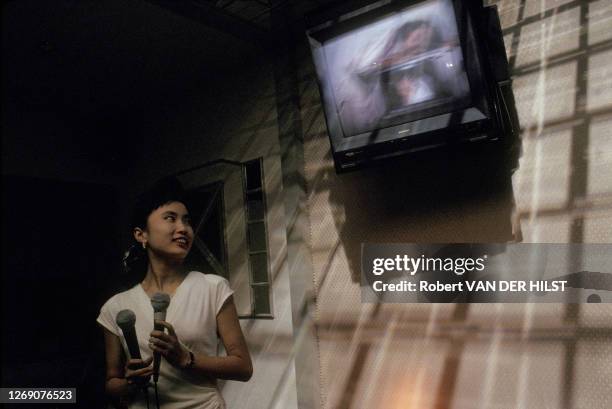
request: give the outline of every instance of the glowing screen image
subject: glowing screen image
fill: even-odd
[[[322,61],[316,62],[331,95],[326,95],[326,105],[337,112],[345,136],[351,136],[407,121],[419,119],[436,107],[448,107],[447,112],[460,108],[470,99],[470,90],[464,66],[453,5],[450,0],[431,0],[387,15],[372,23],[327,41],[322,46]]]

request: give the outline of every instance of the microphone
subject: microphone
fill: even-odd
[[[119,312],[116,317],[116,323],[121,329],[124,335],[125,340],[128,347],[130,358],[135,359],[141,359],[141,356],[136,333],[135,328],[136,317],[133,311],[128,309],[124,309]]]
[[[141,356],[136,333],[135,328],[136,317],[134,312],[129,309],[124,309],[119,312],[116,317],[116,322],[123,332],[128,349],[129,355],[131,359],[142,359]],[[149,403],[147,391],[148,382],[139,386],[143,389],[148,408]]]
[[[166,316],[166,311],[170,302],[170,297],[168,294],[159,292],[154,294],[151,298],[151,304],[154,310],[154,320],[165,320]],[[153,378],[155,383],[157,383],[159,376],[159,371],[161,360],[161,356],[159,352],[154,352],[154,364],[153,371],[154,369]],[[158,324],[154,324],[154,330],[164,331],[164,327]]]

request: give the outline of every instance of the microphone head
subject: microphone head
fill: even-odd
[[[164,293],[156,292],[151,298],[151,303],[155,312],[165,312],[170,302],[170,297],[168,294]]]
[[[132,310],[128,309],[124,309],[119,312],[116,317],[116,322],[119,327],[123,330],[125,328],[134,327],[136,320],[135,314]]]

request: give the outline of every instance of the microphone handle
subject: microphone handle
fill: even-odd
[[[135,359],[141,359],[141,356],[135,328],[132,326],[131,328],[123,330],[124,337],[127,345],[130,356],[130,358]]]
[[[154,382],[157,383],[159,378],[159,374],[161,362],[161,356],[159,352],[154,352],[154,363],[153,372],[154,370],[153,376]],[[165,321],[166,315],[166,311],[154,312],[154,320],[161,320]],[[154,323],[154,330],[158,330],[163,332],[165,328],[162,325]]]

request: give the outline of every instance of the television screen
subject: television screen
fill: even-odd
[[[485,6],[479,1],[451,0],[381,0],[353,11],[348,5],[309,19],[311,27],[307,32],[317,76],[336,171],[340,173],[404,155],[461,144],[488,143],[496,149],[516,152],[518,121],[515,111],[502,34],[497,11],[494,6]]]
[[[465,108],[471,103],[470,89],[463,58],[452,0],[429,0],[381,16],[368,23],[338,34],[321,43],[315,63],[327,91],[323,95],[327,110],[334,110],[344,138],[438,114]]]

